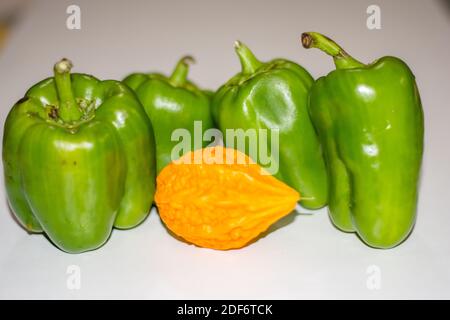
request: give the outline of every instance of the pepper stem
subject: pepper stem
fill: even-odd
[[[352,57],[343,49],[336,43],[332,40],[325,36],[319,33],[315,32],[306,32],[301,35],[301,40],[303,47],[307,49],[312,48],[316,48],[321,50],[327,54],[333,57],[335,65],[337,69],[347,69],[361,67],[365,66],[365,65]]]
[[[72,91],[70,71],[73,65],[71,61],[65,58],[60,61],[54,65],[54,78],[56,83],[56,87],[60,103],[59,107],[58,112],[59,117],[65,122],[72,122],[80,119],[82,113],[78,108]]]
[[[172,84],[176,86],[180,86],[186,83],[187,77],[189,70],[189,65],[195,63],[195,59],[191,56],[183,56],[178,62],[172,74],[169,79]]]
[[[251,74],[255,72],[262,64],[255,56],[252,52],[246,45],[239,41],[235,41],[234,46],[235,50],[239,57],[241,63],[242,69],[242,73],[247,74]]]

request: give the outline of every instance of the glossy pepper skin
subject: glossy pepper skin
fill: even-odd
[[[313,79],[307,71],[296,63],[282,59],[276,59],[266,63],[260,62],[245,45],[238,41],[234,44],[236,52],[241,62],[242,70],[221,87],[214,96],[212,104],[212,111],[216,126],[222,131],[226,141],[225,129],[278,129],[279,139],[279,160],[278,171],[275,176],[297,190],[300,194],[302,199],[300,205],[310,209],[317,209],[327,204],[328,191],[326,170],[320,144],[315,132],[308,113],[307,106],[308,93],[313,83]],[[271,143],[267,143],[267,148],[271,154]],[[248,148],[239,151],[248,153]],[[260,159],[253,159],[261,164]],[[259,133],[257,139],[262,139]]]
[[[5,124],[3,146],[3,159],[6,188],[10,206],[20,223],[30,232],[45,232],[55,245],[66,252],[75,253],[91,250],[99,247],[107,240],[113,227],[122,228],[131,228],[142,222],[150,210],[155,189],[155,162],[154,139],[151,125],[142,106],[129,88],[117,81],[100,81],[92,76],[84,74],[70,74],[71,64],[69,60],[63,59],[54,66],[54,77],[43,80],[29,89],[23,98],[16,103],[9,113]]]
[[[124,78],[123,82],[136,92],[143,106],[155,129],[155,135],[157,158],[157,171],[158,173],[169,163],[177,158],[172,159],[172,152],[175,146],[179,143],[176,139],[172,140],[172,133],[177,129],[187,129],[191,135],[191,151],[207,146],[207,141],[197,145],[194,138],[194,121],[201,121],[201,134],[203,138],[204,131],[213,127],[212,118],[210,112],[210,92],[199,89],[197,86],[187,79],[190,64],[194,62],[193,58],[189,56],[184,56],[177,64],[171,76],[167,77],[161,74],[155,73],[135,73]]]
[[[391,248],[402,242],[409,234],[415,222],[419,174],[423,150],[424,121],[420,98],[413,73],[402,60],[389,56],[381,58],[370,64],[365,65],[350,56],[332,40],[318,33],[311,32],[302,34],[302,43],[305,48],[317,47],[333,57],[337,69],[318,79],[311,90],[309,108],[310,113],[324,147],[330,183],[329,213],[334,224],[343,231],[355,232],[370,246],[378,248]]]

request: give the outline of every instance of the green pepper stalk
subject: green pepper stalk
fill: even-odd
[[[188,74],[189,72],[189,66],[194,63],[195,63],[195,59],[191,56],[186,56],[182,58],[181,58],[177,64],[173,72],[169,78],[169,81],[176,87],[182,86],[186,83]]]
[[[54,69],[54,77],[58,95],[60,103],[58,111],[58,115],[64,122],[68,123],[76,121],[80,119],[82,114],[78,107],[72,91],[71,78],[70,72],[73,66],[71,61],[64,58],[55,64]]]
[[[318,33],[308,32],[302,35],[301,41],[305,48],[317,48],[333,57],[337,69],[318,79],[310,90],[309,112],[324,149],[329,179],[329,211],[331,219],[337,228],[347,232],[355,232],[370,246],[378,248],[391,248],[401,243],[408,237],[415,223],[420,171],[423,149],[424,126],[422,105],[413,73],[403,61],[394,57],[383,57],[370,64],[363,64],[352,57],[332,40]]]
[[[365,65],[358,61],[349,55],[337,44],[332,40],[325,36],[319,33],[313,32],[303,33],[301,37],[302,44],[306,49],[312,48],[316,48],[321,50],[331,56],[332,56],[337,69],[347,69],[361,67]]]
[[[242,71],[243,74],[251,74],[255,73],[258,68],[261,67],[262,63],[258,60],[250,49],[239,41],[235,41],[234,46],[236,53],[237,53],[241,63]]]

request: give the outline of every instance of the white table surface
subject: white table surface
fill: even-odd
[[[99,250],[83,254],[71,255],[58,250],[43,235],[29,235],[12,219],[6,203],[3,182],[0,191],[0,298],[149,298],[153,299],[284,298],[450,298],[450,108],[449,104],[450,82],[450,13],[438,1],[375,1],[381,8],[382,30],[368,30],[366,26],[366,9],[373,1],[231,1],[201,0],[183,1],[38,1],[29,3],[10,36],[7,46],[0,54],[0,119],[2,126],[10,108],[32,84],[50,75],[54,62],[64,56],[74,60],[74,72],[87,72],[102,78],[121,78],[131,71],[150,70],[170,72],[178,58],[189,52],[197,58],[197,64],[192,67],[191,78],[202,86],[214,89],[239,70],[239,62],[233,50],[233,40],[239,39],[248,44],[263,61],[280,55],[303,64],[316,78],[333,69],[332,60],[316,50],[303,50],[298,39],[302,31],[319,31],[332,37],[360,60],[368,62],[384,55],[401,56],[410,66],[416,75],[425,113],[425,151],[416,228],[409,239],[399,247],[389,250],[378,250],[367,247],[353,234],[340,233],[330,223],[325,208],[310,215],[298,215],[287,220],[282,227],[244,249],[224,252],[197,248],[176,240],[167,233],[154,208],[147,220],[140,227],[127,231],[114,231],[108,243]],[[75,2],[81,6],[82,30],[68,30],[65,25],[67,6]],[[79,267],[81,278],[80,289],[69,289],[67,269],[71,264]],[[372,267],[379,271],[380,286],[371,289],[367,284]]]

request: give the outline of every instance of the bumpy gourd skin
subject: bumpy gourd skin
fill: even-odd
[[[323,144],[330,178],[330,189],[329,210],[332,221],[339,229],[349,232],[356,232],[368,245],[379,248],[390,248],[399,244],[409,235],[415,222],[419,175],[422,157],[424,124],[422,107],[414,76],[408,66],[396,57],[384,57],[366,66],[355,60],[329,39],[317,33],[307,33],[303,40],[305,47],[317,47],[334,56],[337,69],[326,76],[318,79],[311,91],[309,108],[312,119]]]
[[[234,149],[217,146],[198,150],[185,155],[178,160],[170,164],[158,175],[155,201],[161,218],[169,229],[177,235],[198,246],[221,250],[234,249],[242,247],[255,239],[271,225],[279,219],[293,211],[299,198],[299,194],[293,189],[267,173],[263,174],[263,169],[244,154]],[[201,159],[197,163],[195,159]]]
[[[157,155],[157,171],[158,173],[169,163],[177,158],[171,153],[179,142],[171,137],[175,129],[186,129],[191,135],[190,151],[207,146],[209,142],[201,140],[205,131],[213,127],[212,117],[210,111],[210,92],[201,90],[194,84],[187,79],[189,64],[193,61],[192,57],[187,56],[182,58],[178,63],[170,77],[155,73],[146,74],[144,73],[135,73],[128,76],[122,82],[134,90],[144,107],[147,114],[150,119],[155,130],[155,136]],[[195,120],[201,122],[201,132],[194,132],[194,124]],[[197,138],[200,143],[196,144],[193,136],[197,134]]]
[[[326,170],[320,144],[307,111],[308,93],[314,81],[310,74],[303,68],[297,64],[283,59],[276,59],[266,63],[259,62],[248,48],[241,43],[236,42],[236,51],[241,61],[242,71],[233,77],[217,91],[212,103],[212,111],[214,120],[218,128],[225,134],[226,129],[279,129],[279,148],[278,171],[275,176],[297,190],[302,196],[301,205],[314,210],[327,204],[328,196],[328,190]],[[267,149],[271,155],[271,143],[267,143]],[[248,148],[240,151],[248,153]],[[229,142],[225,138],[225,143],[230,146]],[[261,161],[257,159],[259,164],[264,165]],[[256,139],[262,139],[259,134]],[[272,162],[277,160],[272,157]]]
[[[60,249],[72,253],[81,252],[98,248],[108,239],[113,226],[120,228],[129,228],[141,223],[149,213],[155,189],[155,154],[152,128],[143,108],[130,89],[115,80],[101,81],[86,74],[71,74],[67,72],[54,76],[63,79],[59,89],[53,77],[43,80],[28,90],[24,97],[14,105],[6,120],[3,141],[3,160],[6,189],[11,209],[21,224],[30,232],[44,232]]]

